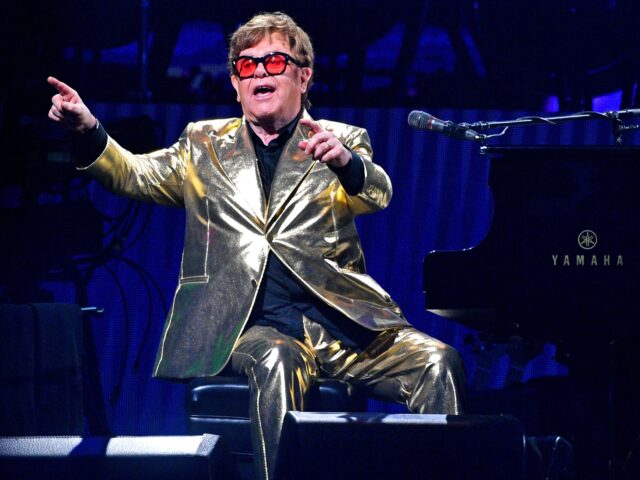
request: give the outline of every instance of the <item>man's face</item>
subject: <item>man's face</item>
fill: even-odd
[[[281,75],[268,75],[263,64],[259,64],[253,76],[242,80],[235,75],[230,76],[244,114],[248,121],[265,129],[278,129],[290,122],[297,115],[301,108],[301,96],[306,90],[313,71],[308,67],[298,67],[290,61]],[[240,56],[246,55],[258,58],[275,51],[286,53],[295,59],[299,60],[291,49],[287,41],[279,33],[264,38],[256,44],[240,52]]]

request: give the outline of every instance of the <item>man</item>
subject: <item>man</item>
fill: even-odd
[[[154,370],[155,377],[187,378],[217,375],[230,360],[230,369],[248,376],[251,393],[252,437],[258,478],[269,478],[273,474],[283,419],[287,410],[303,410],[306,392],[319,375],[343,379],[377,397],[406,403],[413,412],[460,414],[464,385],[463,367],[456,350],[411,327],[394,301],[366,272],[354,217],[385,208],[391,197],[391,185],[385,172],[373,162],[369,137],[363,129],[339,123],[312,119],[305,108],[313,74],[313,48],[307,35],[287,14],[258,14],[232,34],[229,56],[231,79],[244,117],[191,123],[172,147],[145,155],[132,155],[108,136],[74,90],[51,76],[48,81],[60,92],[53,97],[49,117],[77,132],[89,158],[83,167],[115,192],[159,203],[185,206],[188,215],[179,285],[164,329]]]

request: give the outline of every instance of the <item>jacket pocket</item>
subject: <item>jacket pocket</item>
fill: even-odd
[[[189,284],[194,283],[207,283],[209,279],[209,275],[198,275],[196,276],[187,276],[183,277],[181,276],[179,280],[179,285]]]

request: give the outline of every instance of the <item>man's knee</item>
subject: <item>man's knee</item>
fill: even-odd
[[[443,343],[439,346],[437,355],[434,355],[434,363],[440,365],[442,369],[449,371],[464,373],[463,363],[459,352],[454,347]]]
[[[302,343],[292,338],[281,335],[275,335],[271,338],[264,336],[255,338],[250,342],[245,342],[240,345],[233,354],[233,363],[235,369],[248,375],[252,372],[256,374],[261,373],[260,377],[265,379],[273,375],[281,374],[289,376],[295,376],[313,377],[316,373],[316,368],[313,356]]]
[[[300,364],[304,364],[308,363],[308,356],[304,349],[295,343],[282,340],[277,340],[270,344],[268,348],[264,349],[262,356],[258,360],[259,363],[267,365],[270,369],[276,366],[281,366],[295,368]]]
[[[417,342],[421,347],[417,351],[421,351],[424,359],[426,368],[440,368],[446,371],[464,371],[462,359],[458,351],[453,347],[422,332],[416,331],[414,335],[419,335]]]

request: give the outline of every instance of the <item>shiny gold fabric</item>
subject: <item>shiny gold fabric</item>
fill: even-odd
[[[333,132],[345,145],[359,154],[365,164],[365,183],[361,193],[349,196],[335,175],[326,165],[317,162],[298,148],[298,142],[310,135],[307,127],[298,125],[282,154],[271,187],[271,197],[266,199],[262,190],[256,158],[245,121],[235,118],[190,123],[174,146],[145,155],[132,155],[110,137],[104,153],[86,169],[112,190],[138,199],[185,207],[187,214],[185,241],[179,283],[164,329],[154,371],[154,376],[180,378],[215,375],[224,367],[247,321],[262,279],[269,251],[273,252],[311,292],[364,327],[375,330],[408,325],[397,304],[365,271],[364,259],[354,221],[357,215],[382,209],[388,204],[392,193],[391,185],[385,172],[371,161],[372,152],[367,132],[363,129],[339,123],[319,120],[322,127]]]
[[[305,394],[319,376],[337,378],[348,382],[377,398],[406,404],[411,411],[419,413],[463,414],[465,378],[463,365],[457,352],[449,346],[411,327],[392,328],[381,332],[365,350],[359,353],[344,347],[322,327],[304,317],[305,338],[303,342],[282,334],[272,327],[254,326],[244,333],[232,355],[232,367],[238,373],[248,375],[251,393],[250,398],[251,431],[257,479],[273,478],[284,417],[288,410],[304,410]]]

